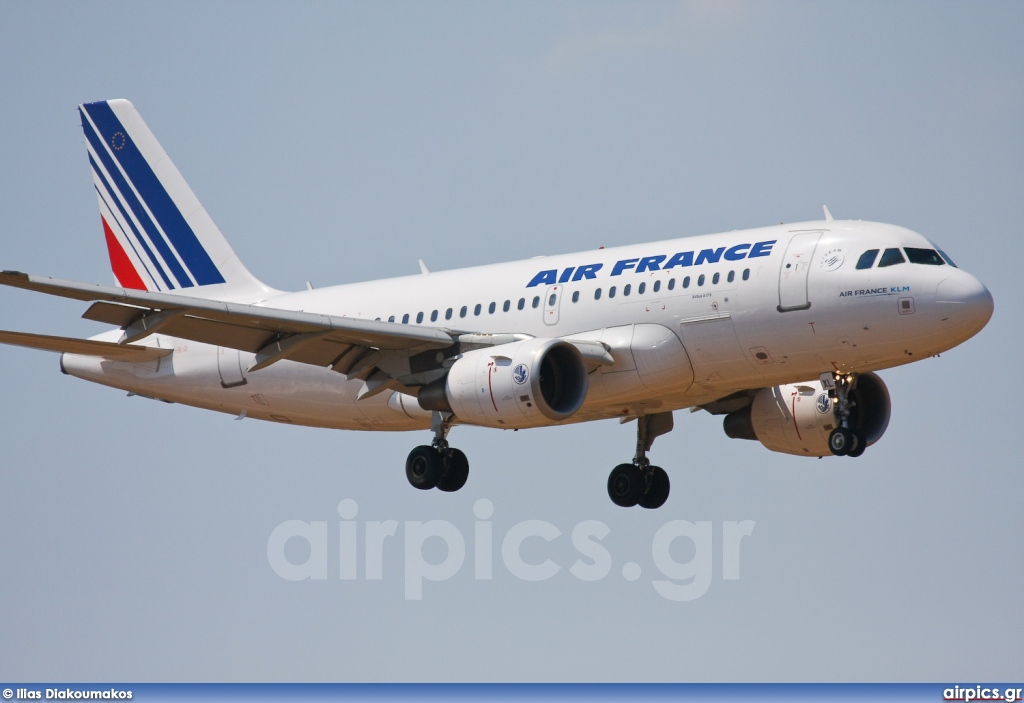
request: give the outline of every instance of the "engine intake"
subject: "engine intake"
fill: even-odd
[[[446,376],[421,388],[417,399],[423,409],[454,413],[464,423],[499,428],[524,428],[541,426],[567,419],[582,406],[588,392],[588,375],[579,351],[571,343],[553,339],[531,339],[468,352],[458,358]]]

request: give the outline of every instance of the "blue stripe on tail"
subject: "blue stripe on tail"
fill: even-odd
[[[109,198],[117,207],[122,219],[127,223],[133,234],[135,239],[141,246],[148,260],[157,271],[168,289],[174,289],[175,285],[171,281],[143,237],[142,237],[131,218],[126,211],[124,206],[96,163],[90,153],[89,160],[95,174],[100,181]],[[132,244],[133,251],[136,248]],[[135,250],[137,255],[139,251]]]
[[[126,207],[132,211],[147,233],[152,243],[160,253],[171,273],[177,281],[180,287],[191,287],[193,284],[131,188],[130,184],[125,180],[117,166],[106,150],[99,136],[91,127],[83,115],[83,129],[87,138],[113,182],[110,192],[114,196],[121,195],[120,199]],[[165,276],[168,286],[172,288],[177,287]],[[159,266],[157,259],[153,258],[153,264]],[[144,238],[140,236],[139,239],[145,247]],[[130,218],[127,219],[135,230]]]
[[[224,278],[138,148],[106,101],[83,105],[99,131],[98,136],[84,119],[82,128],[114,180],[120,179],[120,173],[108,163],[109,155],[105,145],[111,145],[114,156],[143,200],[198,285],[206,285],[224,283]],[[137,207],[130,189],[118,184],[118,188],[146,229],[182,287],[192,286],[191,282],[170,251],[165,251],[166,243],[149,221],[143,208]]]

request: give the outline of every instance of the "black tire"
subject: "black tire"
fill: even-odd
[[[660,467],[655,466],[650,468],[651,472],[647,490],[641,497],[638,503],[642,508],[649,509],[655,509],[659,508],[666,502],[670,492],[670,481],[666,472]]]
[[[428,490],[436,487],[443,471],[442,457],[438,451],[431,446],[421,445],[413,449],[408,456],[406,464],[406,475],[409,482],[413,487],[422,490]]]
[[[645,489],[645,479],[642,469],[632,464],[620,464],[613,469],[609,476],[607,488],[609,496],[614,503],[621,507],[632,507],[637,505]]]
[[[438,489],[445,492],[455,492],[462,488],[468,479],[469,469],[468,459],[464,453],[458,449],[452,448],[444,460],[444,470],[436,485]]]
[[[848,452],[847,456],[854,457],[862,456],[867,447],[867,442],[865,436],[859,431],[854,431],[855,447]]]
[[[855,439],[851,430],[843,427],[839,427],[831,431],[829,438],[829,448],[833,455],[840,456],[844,456],[848,454],[854,446]]]

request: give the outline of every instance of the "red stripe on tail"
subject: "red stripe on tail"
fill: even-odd
[[[119,284],[125,288],[147,291],[146,286],[110,228],[105,218],[101,217],[112,270]]]

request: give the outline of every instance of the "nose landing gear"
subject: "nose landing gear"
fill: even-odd
[[[827,385],[830,380],[832,385],[828,393],[835,398],[835,414],[838,425],[830,434],[828,442],[829,448],[833,455],[859,457],[865,452],[867,441],[863,433],[853,427],[852,417],[857,408],[851,392],[856,388],[857,378],[856,374],[822,374],[822,382]]]
[[[468,479],[469,469],[468,459],[464,453],[458,449],[449,446],[446,437],[451,427],[453,415],[434,411],[432,419],[432,426],[435,436],[430,446],[424,445],[413,448],[406,461],[406,476],[412,486],[421,490],[428,490],[436,487],[443,492],[455,492],[462,488]]]
[[[651,465],[646,456],[656,438],[671,431],[674,426],[671,411],[638,417],[636,453],[632,463],[617,465],[608,477],[608,495],[614,503],[622,507],[631,507],[637,505],[647,509],[655,509],[662,506],[667,500],[670,490],[670,481],[666,472],[660,467]]]

